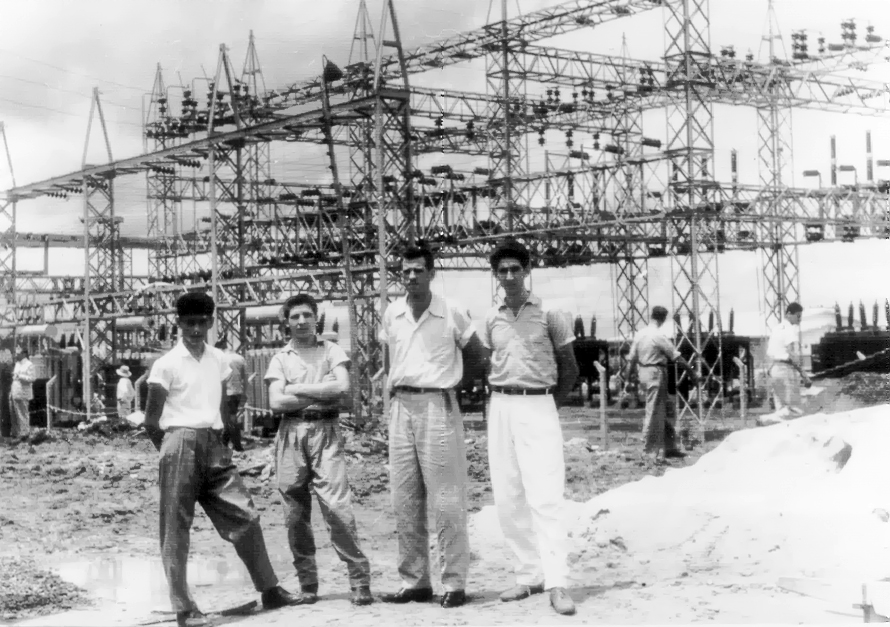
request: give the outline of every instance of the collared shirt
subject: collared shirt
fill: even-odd
[[[232,396],[244,394],[244,378],[246,366],[245,360],[239,353],[232,351],[225,351],[224,355],[232,372],[226,383],[227,396]]]
[[[463,376],[463,366],[461,350],[475,333],[468,314],[455,303],[434,294],[427,309],[416,321],[406,298],[402,298],[387,306],[378,338],[388,345],[390,358],[389,386],[405,386],[435,388],[450,388],[459,384]]]
[[[325,376],[338,366],[346,366],[350,360],[343,349],[337,344],[327,341],[323,341],[310,348],[301,347],[296,349],[290,342],[272,357],[264,378],[267,384],[274,380],[280,380],[284,382],[285,386],[294,383],[320,383]],[[319,408],[320,405],[313,404],[306,408]]]
[[[793,325],[788,320],[784,320],[773,329],[770,335],[767,346],[767,357],[774,361],[797,362],[799,355],[800,329],[798,325]]]
[[[654,323],[650,323],[649,325],[638,331],[633,340],[627,357],[629,361],[635,360],[642,366],[667,365],[669,361],[676,359],[680,355],[669,338],[665,335],[664,331]]]
[[[13,374],[13,380],[10,392],[12,398],[31,400],[33,397],[32,383],[36,378],[35,370],[32,362],[27,358],[23,358],[15,363]]]
[[[223,429],[223,424],[220,409],[223,383],[231,372],[224,354],[220,350],[205,344],[204,352],[200,360],[195,359],[181,341],[176,346],[157,360],[152,367],[148,382],[161,385],[167,392],[167,397],[160,420],[160,428],[178,427]]]
[[[573,342],[575,338],[567,315],[562,311],[549,307],[538,297],[530,293],[516,316],[507,305],[493,307],[486,314],[482,343],[491,350],[491,369],[488,379],[489,385],[525,388],[542,388],[557,385],[558,375],[555,350]]]

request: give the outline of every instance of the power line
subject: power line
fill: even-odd
[[[5,53],[21,59],[49,67],[72,75],[81,76],[102,82],[137,91],[144,93],[149,93],[145,88],[136,87],[97,77],[87,74],[72,71],[68,69],[24,56],[17,53],[12,52],[8,50],[0,49],[0,53]]]

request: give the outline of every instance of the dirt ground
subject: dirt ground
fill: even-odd
[[[217,624],[246,625],[282,624],[297,619],[304,625],[455,624],[629,623],[722,622],[832,622],[857,620],[854,609],[832,615],[811,599],[784,592],[771,581],[754,581],[721,575],[718,564],[663,581],[650,581],[635,575],[633,556],[605,562],[593,572],[573,572],[572,594],[579,608],[575,617],[556,617],[543,594],[519,603],[501,604],[496,595],[513,583],[509,557],[502,548],[473,545],[468,590],[472,602],[463,607],[446,611],[434,604],[395,606],[377,603],[365,609],[350,606],[345,569],[332,550],[317,507],[313,510],[321,583],[319,604],[244,617],[219,618]],[[63,572],[65,564],[113,559],[158,560],[156,452],[145,437],[135,432],[106,436],[58,429],[49,440],[35,445],[10,441],[0,442],[0,567],[29,559],[51,573]],[[560,411],[566,445],[566,498],[582,502],[613,487],[693,463],[730,433],[744,427],[737,410],[727,409],[726,417],[709,425],[704,442],[696,445],[685,460],[673,461],[667,467],[641,463],[639,453],[642,410],[609,408],[610,448],[604,450],[595,409],[569,406]],[[372,563],[374,593],[397,590],[395,521],[390,505],[385,452],[378,439],[345,431],[357,522],[363,546]],[[0,622],[25,618],[24,625],[131,625],[167,619],[162,582],[155,581],[151,605],[127,603],[124,596],[81,591],[55,579],[59,600],[30,610],[22,599],[4,606],[0,595]],[[236,461],[261,513],[267,545],[284,587],[298,589],[292,570],[280,502],[271,477],[271,440],[249,439],[246,453],[236,455]],[[828,413],[890,401],[890,377],[856,375],[856,387],[847,380],[827,383],[814,408]],[[485,424],[478,413],[464,416],[470,469],[469,500],[474,513],[493,503],[488,478]],[[192,534],[191,559],[211,563],[238,563],[230,546],[218,537],[206,515],[198,508]],[[237,585],[197,585],[194,597],[206,612],[258,598],[248,584],[237,579]]]

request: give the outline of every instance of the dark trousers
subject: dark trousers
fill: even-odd
[[[286,418],[281,421],[276,444],[276,468],[279,491],[285,506],[285,519],[295,568],[302,588],[319,584],[315,554],[316,548],[311,522],[312,491],[316,496],[330,535],[332,547],[346,565],[351,589],[370,585],[370,564],[360,547],[353,509],[342,440],[336,420],[323,420],[307,421]]]
[[[223,444],[227,446],[231,442],[235,451],[239,451],[243,450],[241,435],[241,425],[238,416],[238,411],[241,400],[241,395],[228,395],[227,402],[229,414],[229,423],[223,433]]]
[[[256,590],[263,591],[278,584],[278,580],[269,560],[260,524],[259,514],[232,461],[230,450],[222,444],[221,433],[208,429],[171,428],[165,435],[160,451],[159,473],[160,495],[160,543],[163,564],[170,590],[170,597],[174,612],[187,611],[196,607],[188,589],[186,577],[191,528],[195,503],[199,502],[221,537],[232,543],[250,575]]]

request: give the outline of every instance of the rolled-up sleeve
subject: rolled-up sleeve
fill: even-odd
[[[551,310],[547,312],[547,323],[551,338],[554,348],[560,348],[576,340],[569,320],[572,319],[563,312],[559,310]]]
[[[162,386],[165,390],[169,391],[172,383],[172,372],[166,365],[166,360],[160,359],[152,365],[149,377],[147,381],[150,384],[157,384]]]
[[[273,380],[279,380],[286,381],[282,363],[282,359],[279,354],[275,354],[271,359],[263,380],[269,382]]]

